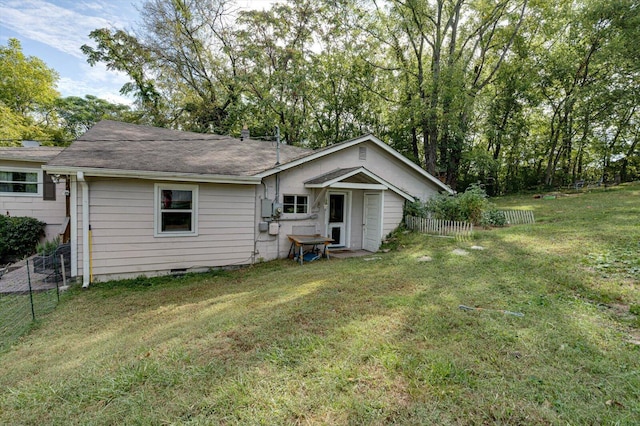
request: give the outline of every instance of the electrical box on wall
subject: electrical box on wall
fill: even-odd
[[[278,235],[279,231],[279,223],[275,222],[271,222],[269,225],[269,235]]]
[[[275,203],[274,201],[273,206],[273,211],[272,213],[274,217],[277,217],[281,215],[283,211],[283,205],[280,203]]]
[[[267,199],[262,199],[261,202],[261,217],[266,218],[271,217],[273,213],[273,200]]]
[[[259,231],[260,232],[267,232],[269,228],[269,223],[267,222],[259,222],[259,227],[258,225]]]

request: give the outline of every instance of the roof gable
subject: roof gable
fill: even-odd
[[[410,201],[414,201],[414,197],[386,180],[368,170],[364,167],[348,168],[338,169],[316,177],[304,182],[305,187],[310,188],[341,188],[364,189],[377,189],[392,190],[406,199]]]
[[[379,147],[388,154],[419,174],[424,178],[431,182],[440,189],[448,192],[453,193],[452,189],[401,154],[373,135],[369,134],[324,148],[316,150],[309,154],[271,168],[260,173],[256,176],[265,177],[300,165],[341,151],[346,149],[366,142],[370,142]]]

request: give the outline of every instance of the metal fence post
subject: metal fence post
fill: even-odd
[[[31,306],[32,318],[35,322],[35,313],[33,297],[33,296],[30,273],[29,261],[27,258],[26,262],[27,274],[29,290],[30,302]]]

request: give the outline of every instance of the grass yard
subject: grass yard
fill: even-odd
[[[99,284],[87,291],[73,290],[64,295],[59,307],[18,343],[0,355],[0,424],[196,424],[513,424],[632,425],[640,423],[640,184],[624,186],[544,200],[526,196],[496,200],[501,207],[534,209],[538,223],[477,232],[470,242],[403,233],[389,243],[392,251],[361,258],[313,262],[302,267],[288,260],[265,263],[236,272]],[[488,308],[470,312],[459,309],[460,304]],[[522,312],[523,318],[496,310]]]

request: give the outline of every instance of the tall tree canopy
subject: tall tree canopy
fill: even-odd
[[[579,179],[598,180],[629,179],[638,174],[638,113],[640,64],[637,48],[640,8],[635,1],[624,0],[290,0],[261,11],[238,9],[231,0],[146,0],[141,10],[142,25],[133,32],[100,28],[91,33],[95,46],[82,46],[90,63],[104,62],[110,69],[125,71],[132,80],[121,90],[135,95],[142,120],[152,124],[202,132],[238,134],[247,125],[254,135],[269,135],[277,125],[286,143],[316,147],[329,145],[371,131],[456,189],[479,181],[493,193],[518,190],[539,185],[567,185]]]
[[[16,39],[11,38],[6,46],[0,46],[0,134],[6,145],[14,144],[23,139],[50,139],[52,132],[49,126],[51,117],[49,113],[55,101],[59,95],[55,88],[59,75],[39,58],[24,55],[20,42]]]

